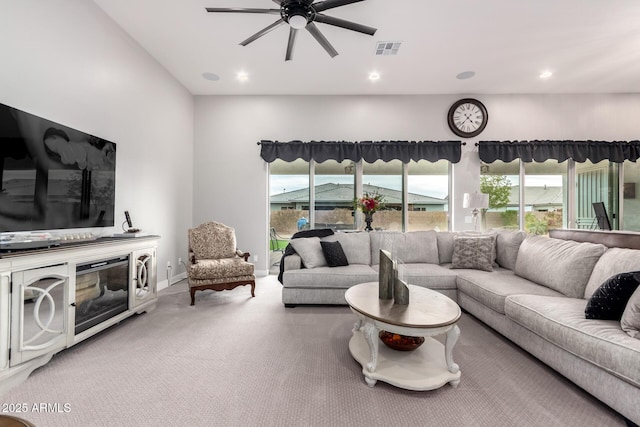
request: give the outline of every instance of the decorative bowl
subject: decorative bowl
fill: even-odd
[[[390,348],[395,350],[402,351],[411,351],[416,349],[424,343],[425,339],[424,337],[420,337],[406,336],[381,330],[379,333],[379,337],[382,342]]]

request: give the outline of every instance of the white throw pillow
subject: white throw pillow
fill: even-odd
[[[313,268],[326,266],[328,265],[324,256],[320,242],[320,238],[316,237],[311,237],[307,238],[301,238],[291,239],[289,243],[301,258],[302,262],[306,268]]]
[[[624,331],[632,337],[635,338],[640,339],[640,287],[638,287],[629,300],[623,313],[621,320],[621,326]]]

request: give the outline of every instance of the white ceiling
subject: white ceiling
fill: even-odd
[[[273,0],[93,0],[119,25],[194,95],[221,94],[403,94],[640,93],[640,0],[368,0],[328,10],[324,14],[378,28],[377,34],[371,36],[319,23],[318,28],[340,54],[332,59],[307,31],[299,32],[292,61],[284,62],[289,30],[285,24],[245,47],[237,44],[278,19],[278,15],[206,13],[205,7],[279,8]],[[398,56],[375,56],[375,46],[378,41],[402,41]],[[477,75],[467,80],[455,79],[463,71],[474,71]],[[249,74],[249,81],[241,83],[234,76],[242,70]],[[378,82],[368,81],[368,74],[375,70],[382,76]],[[220,78],[217,82],[204,79],[202,73],[216,73]],[[555,74],[547,80],[539,79],[539,73],[549,69]]]

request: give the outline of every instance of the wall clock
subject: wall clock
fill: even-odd
[[[471,98],[465,98],[455,102],[451,107],[448,112],[447,118],[450,129],[457,135],[464,138],[470,138],[478,135],[483,131],[487,124],[488,120],[488,115],[486,107],[478,100]]]

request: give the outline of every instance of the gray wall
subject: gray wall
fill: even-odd
[[[447,127],[446,114],[451,104],[464,95],[417,95],[413,96],[200,96],[195,99],[194,178],[194,223],[217,219],[236,227],[239,247],[258,256],[256,268],[262,272],[267,271],[268,247],[268,167],[259,156],[259,147],[255,143],[262,139],[285,141],[298,140],[445,140],[458,139]],[[482,139],[508,140],[569,139],[631,140],[640,138],[640,95],[484,95],[476,96],[488,107],[489,124],[479,138],[467,140],[461,162],[454,166],[453,178],[455,190],[451,215],[454,229],[467,229],[471,226],[463,221],[466,213],[462,208],[462,193],[477,191],[479,187],[479,161],[474,143]]]
[[[0,51],[2,55],[0,70],[0,102],[117,143],[116,209],[116,231],[121,232],[120,224],[124,219],[123,210],[129,210],[137,227],[148,233],[161,235],[158,252],[158,275],[161,287],[167,286],[165,265],[170,260],[174,266],[173,275],[184,273],[184,268],[176,268],[177,257],[186,258],[186,231],[192,220],[193,97],[91,1],[45,1],[31,0],[3,1],[0,16]],[[105,229],[105,234],[113,233],[115,229]]]

